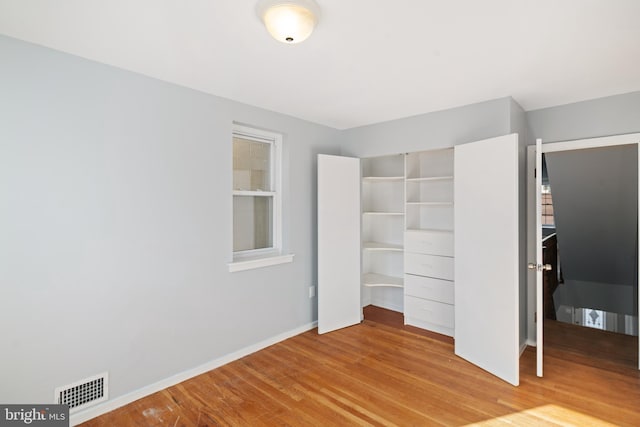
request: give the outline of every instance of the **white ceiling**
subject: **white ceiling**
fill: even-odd
[[[323,12],[318,27],[309,39],[300,45],[284,45],[270,38],[254,11],[256,0],[0,0],[0,33],[213,94],[341,129],[355,127],[511,95],[527,110],[640,90],[640,0],[317,0]]]

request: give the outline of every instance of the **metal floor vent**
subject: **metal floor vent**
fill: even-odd
[[[74,412],[104,401],[108,400],[108,373],[107,372],[64,386],[55,388],[55,402],[59,404],[65,404],[69,406],[70,412]]]

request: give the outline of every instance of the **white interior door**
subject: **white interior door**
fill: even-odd
[[[455,242],[455,354],[514,385],[519,385],[519,263],[518,134],[513,134],[472,143],[455,146],[454,214]]]
[[[536,373],[538,377],[543,377],[543,325],[544,321],[543,292],[543,276],[542,267],[543,259],[542,236],[542,177],[543,173],[542,166],[542,143],[541,139],[537,139],[535,153],[535,178],[536,214],[535,218],[536,222],[536,260],[534,265],[529,264],[529,268],[534,268],[536,277]]]
[[[361,322],[360,284],[361,280],[361,227],[360,160],[355,158],[327,155],[318,155],[317,209],[318,213],[318,332],[322,334]]]

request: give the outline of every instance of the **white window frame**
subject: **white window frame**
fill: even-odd
[[[233,137],[239,137],[264,143],[272,144],[270,152],[270,167],[271,191],[239,191],[232,188],[232,197],[243,196],[259,196],[272,198],[272,247],[239,251],[234,251],[232,238],[232,262],[228,264],[230,272],[239,271],[284,263],[292,262],[293,254],[283,254],[282,202],[282,146],[283,136],[278,133],[266,131],[234,123],[231,141],[233,145]]]

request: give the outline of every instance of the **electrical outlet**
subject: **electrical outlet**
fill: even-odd
[[[311,298],[315,297],[316,293],[316,289],[315,286],[310,286],[309,289],[309,298]]]

